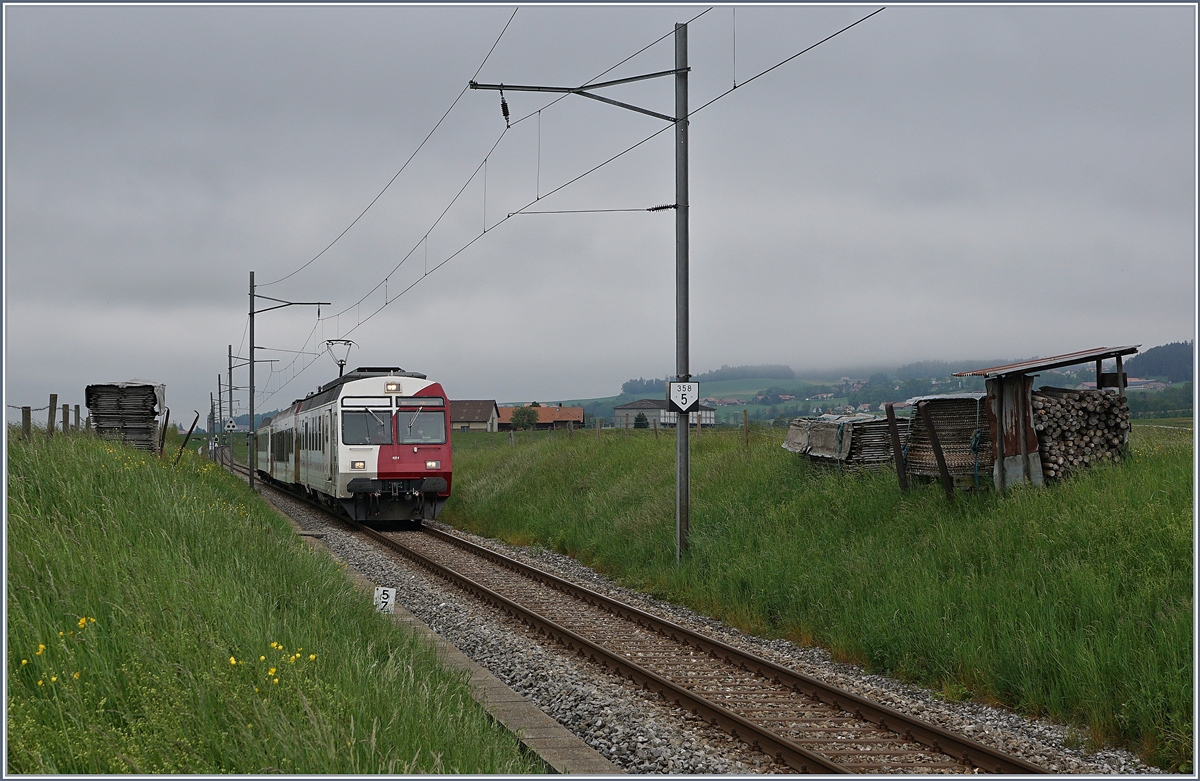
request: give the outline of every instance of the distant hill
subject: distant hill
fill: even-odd
[[[1194,363],[1194,343],[1190,341],[1164,344],[1145,351],[1124,362],[1124,370],[1128,376],[1143,378],[1164,378],[1173,383],[1185,382],[1192,379]]]
[[[998,358],[993,359],[949,361],[933,360],[922,361],[904,365],[897,368],[894,375],[895,379],[902,380],[928,378],[942,378],[947,377],[956,372],[969,371],[1014,363],[1026,359]]]
[[[781,379],[795,379],[795,372],[788,365],[745,365],[733,367],[723,364],[721,368],[692,376],[692,382],[707,383],[729,380],[758,378]],[[640,378],[629,380],[621,385],[622,395],[640,396],[653,393],[655,398],[664,393],[667,378],[659,379],[655,378],[649,379]]]

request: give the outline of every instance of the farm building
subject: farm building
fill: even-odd
[[[667,400],[642,399],[637,401],[613,407],[613,416],[614,426],[618,428],[633,427],[637,414],[644,413],[651,427],[657,419],[659,427],[675,427],[677,423],[678,413],[670,409]],[[701,404],[698,412],[689,413],[689,421],[690,425],[715,426],[715,410],[711,407]]]
[[[451,425],[452,430],[458,432],[480,431],[495,432],[499,430],[499,409],[495,400],[450,400]]]
[[[575,428],[582,428],[584,424],[584,411],[582,407],[564,407],[560,405],[542,405],[534,408],[538,411],[538,422],[536,426],[537,430],[558,429],[565,429],[569,425]],[[513,411],[519,407],[499,407],[498,430],[505,431],[512,429],[512,419]]]

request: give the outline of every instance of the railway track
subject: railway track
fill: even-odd
[[[445,532],[425,526],[420,532],[382,532],[337,518],[357,533],[403,556],[601,667],[657,693],[800,773],[977,773],[1028,774],[1048,772],[1043,768],[708,637]]]

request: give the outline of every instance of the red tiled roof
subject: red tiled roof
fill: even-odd
[[[584,416],[584,411],[582,407],[539,406],[533,409],[538,410],[538,423],[548,423],[572,421],[583,424]],[[519,407],[499,407],[499,423],[511,424],[513,411]]]

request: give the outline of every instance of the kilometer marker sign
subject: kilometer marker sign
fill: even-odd
[[[668,387],[668,400],[672,410],[684,414],[696,411],[699,407],[699,385],[695,382],[669,382]]]

